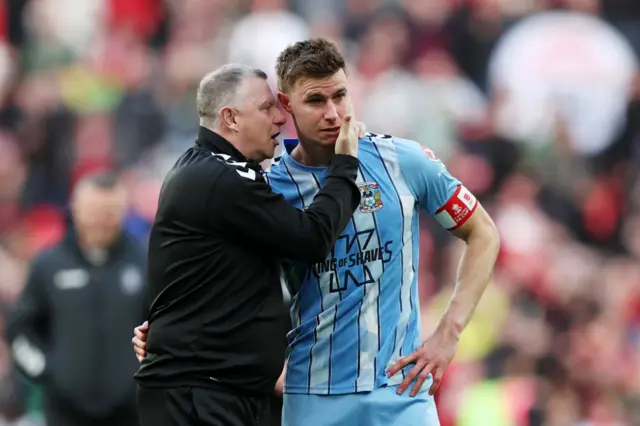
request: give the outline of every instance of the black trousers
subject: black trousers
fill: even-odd
[[[148,388],[138,385],[137,396],[138,411],[141,426],[270,426],[270,411],[271,401],[269,396],[245,396],[220,390],[192,387],[168,388]]]
[[[270,397],[270,421],[269,426],[281,426],[282,411],[283,405],[283,400],[282,396],[276,395],[274,392],[274,395]]]
[[[91,416],[59,403],[53,399],[45,397],[44,406],[44,413],[45,421],[47,426],[138,426],[138,416],[135,408],[118,410],[103,417],[99,417]]]

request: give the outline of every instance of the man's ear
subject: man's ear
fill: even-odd
[[[286,93],[279,91],[277,93],[277,97],[278,101],[282,106],[285,111],[290,114],[292,113],[291,106],[289,97]]]
[[[227,128],[233,130],[238,130],[238,124],[236,120],[236,112],[233,108],[225,107],[220,110],[219,117],[220,127]]]

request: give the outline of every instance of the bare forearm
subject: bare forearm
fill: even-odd
[[[459,263],[458,272],[458,277],[450,303],[442,317],[438,327],[441,331],[452,334],[458,338],[471,319],[477,305],[491,278],[499,248],[499,239],[497,233],[492,226],[473,233],[466,238],[466,247]]]

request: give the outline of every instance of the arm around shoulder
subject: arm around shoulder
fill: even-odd
[[[360,193],[354,180],[357,174],[358,160],[352,157],[339,155],[335,158],[330,168],[326,184],[316,196],[312,204],[303,212],[288,203],[282,195],[276,193],[258,176],[242,176],[229,169],[220,175],[209,194],[208,209],[211,213],[211,225],[218,231],[230,237],[253,245],[276,256],[293,260],[314,262],[326,258],[339,234],[343,231],[360,201]]]

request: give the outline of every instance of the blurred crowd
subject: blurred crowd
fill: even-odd
[[[130,196],[125,229],[145,244],[163,176],[178,154],[193,143],[198,126],[194,92],[205,72],[230,61],[259,66],[272,76],[276,56],[286,45],[311,36],[326,36],[338,44],[349,61],[350,90],[358,116],[370,131],[414,139],[432,149],[481,200],[499,228],[503,243],[494,278],[460,344],[460,349],[437,396],[443,426],[589,426],[640,425],[640,81],[637,62],[640,49],[640,2],[634,0],[23,0],[1,0],[0,9],[0,304],[3,311],[20,295],[32,256],[60,238],[64,231],[70,191],[81,176],[95,170],[116,169]],[[421,223],[420,293],[425,334],[433,327],[451,292],[462,246],[426,216]],[[38,412],[37,388],[25,387],[13,371],[8,347],[0,344],[0,426]],[[290,120],[282,136],[295,135]]]

